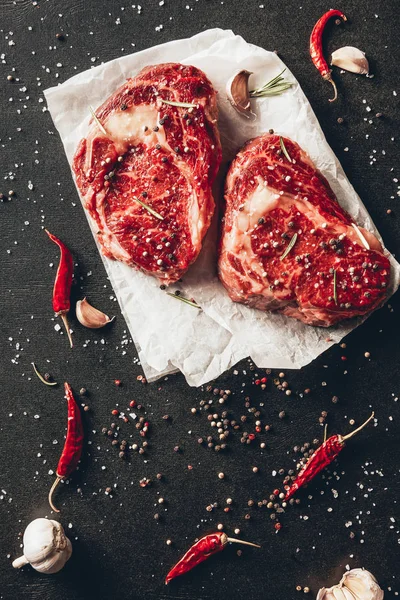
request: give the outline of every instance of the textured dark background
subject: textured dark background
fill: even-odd
[[[259,436],[268,446],[263,453],[257,444],[242,446],[236,433],[225,455],[198,446],[197,437],[211,432],[205,414],[191,415],[190,408],[209,395],[203,390],[190,389],[179,375],[146,387],[135,379],[141,372],[121,315],[109,329],[95,332],[79,328],[72,313],[75,347],[71,353],[64,337],[54,331],[51,291],[58,254],[41,229],[44,224],[71,246],[78,264],[75,298],[85,295],[111,315],[119,311],[80,206],[63,150],[44,103],[42,91],[95,64],[212,27],[231,28],[250,42],[278,51],[300,82],[320,120],[324,132],[392,252],[399,252],[398,189],[399,83],[398,2],[391,0],[340,1],[338,5],[349,17],[348,25],[330,28],[328,49],[354,44],[367,52],[374,79],[338,74],[339,102],[329,105],[330,86],[320,79],[308,56],[308,37],[314,21],[330,6],[321,0],[273,2],[269,0],[141,0],[141,15],[131,0],[0,0],[1,192],[16,191],[11,201],[1,204],[0,264],[1,379],[0,384],[0,598],[64,599],[147,598],[196,599],[237,598],[286,600],[299,597],[295,585],[310,586],[314,598],[319,587],[337,582],[345,566],[369,568],[378,577],[388,599],[399,596],[399,474],[398,445],[399,343],[398,296],[349,336],[346,349],[334,347],[306,368],[286,375],[294,394],[287,398],[269,381],[266,392],[255,386],[248,360],[238,367],[239,374],[228,373],[214,385],[233,391],[227,406],[236,419],[245,413],[243,396],[248,394],[254,407],[262,403],[262,422],[274,425],[274,432]],[[32,375],[31,360],[60,381],[67,378],[76,390],[85,385],[91,410],[86,415],[88,446],[81,470],[56,495],[63,512],[59,516],[74,544],[74,555],[60,575],[46,577],[27,567],[17,573],[10,562],[20,552],[18,535],[34,517],[50,515],[46,499],[62,445],[67,412],[61,388],[46,388]],[[364,432],[343,452],[330,480],[320,478],[300,495],[302,503],[281,516],[282,530],[276,536],[266,508],[247,508],[247,501],[265,499],[276,484],[273,469],[293,466],[293,446],[323,435],[318,420],[321,410],[328,410],[329,432],[348,432],[350,417],[360,423],[375,408],[379,425]],[[197,535],[213,530],[220,521],[230,534],[239,526],[243,538],[264,543],[262,550],[245,550],[240,558],[232,547],[166,589],[162,577]],[[132,397],[143,403],[151,423],[150,448],[144,457],[135,455],[125,464],[99,431],[110,423],[110,411],[117,403],[123,410]],[[211,502],[223,503],[228,496],[234,498],[233,510],[227,516],[220,507],[209,513],[204,508]],[[140,439],[133,425],[122,425],[123,437]],[[148,489],[139,488],[139,480],[146,475],[155,482]],[[119,485],[112,497],[105,495],[105,487]],[[160,494],[167,500],[163,509],[156,505]],[[164,516],[158,524],[152,517],[157,510]],[[306,387],[313,389],[308,397],[298,395]],[[279,410],[287,411],[286,421],[278,418]],[[64,42],[56,40],[57,32],[65,33]],[[117,389],[112,381],[121,379],[124,385]],[[260,466],[260,474],[252,474],[252,465]],[[227,475],[223,482],[216,477],[221,470]],[[337,405],[330,400],[335,393],[341,399]],[[159,471],[166,477],[159,483],[155,476]],[[167,412],[172,418],[168,424],[161,417]],[[173,449],[178,443],[183,451],[178,455]],[[6,81],[10,72],[19,80]]]

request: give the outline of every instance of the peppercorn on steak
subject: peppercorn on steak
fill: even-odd
[[[378,239],[370,232],[356,225],[348,213],[340,207],[326,179],[319,173],[306,153],[294,141],[271,134],[266,134],[248,142],[237,155],[228,172],[225,193],[226,208],[223,223],[219,257],[219,276],[232,300],[265,311],[275,311],[300,320],[307,324],[327,327],[345,319],[370,312],[383,301],[390,278],[390,264]]]
[[[200,252],[203,238],[210,224],[214,209],[211,187],[221,162],[221,149],[217,124],[216,93],[206,75],[197,68],[174,63],[145,67],[138,75],[128,80],[97,109],[90,123],[90,129],[86,138],[81,140],[73,161],[73,168],[84,205],[97,227],[97,234],[104,256],[124,262],[156,277],[165,285],[177,281],[195,260]]]

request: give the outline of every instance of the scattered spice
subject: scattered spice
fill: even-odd
[[[73,395],[72,389],[66,381],[64,385],[68,409],[67,434],[63,450],[56,471],[56,480],[51,488],[48,496],[48,500],[51,507],[55,512],[60,512],[54,505],[52,499],[54,492],[61,480],[67,478],[76,468],[79,462],[81,456],[84,438],[82,419],[79,407]]]

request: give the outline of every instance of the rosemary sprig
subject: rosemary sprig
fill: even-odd
[[[333,288],[334,300],[336,305],[338,304],[337,297],[337,274],[335,269],[333,269]]]
[[[291,239],[283,254],[280,257],[281,262],[290,252],[294,246],[297,240],[298,234],[296,233],[295,232]]]
[[[356,224],[352,223],[352,226],[355,230],[361,241],[367,250],[371,249],[370,248],[370,246],[368,242]]]
[[[250,96],[255,98],[260,97],[266,97],[270,96],[279,95],[294,85],[292,82],[286,81],[282,75],[286,69],[285,67],[280,73],[265,84],[259,88],[250,91]]]
[[[280,141],[280,146],[282,151],[288,162],[292,163],[293,162],[287,150],[282,136],[281,135],[279,139]]]
[[[57,385],[57,382],[52,382],[48,381],[41,375],[36,366],[34,362],[31,362],[32,365],[35,373],[41,382],[48,386],[53,386]]]
[[[104,127],[101,123],[96,115],[94,110],[92,106],[90,105],[89,104],[89,108],[92,116],[97,125],[101,132],[105,135],[107,135],[107,132]]]
[[[189,108],[196,108],[197,106],[196,104],[181,102],[170,101],[162,99],[160,100],[165,104],[178,107]]]
[[[200,306],[196,303],[183,297],[180,295],[175,295],[174,293],[168,292],[167,291],[167,295],[168,295],[183,302],[200,310],[202,310]]]
[[[149,206],[136,197],[132,198],[146,210],[155,217],[160,220],[164,220],[164,217],[157,212]]]

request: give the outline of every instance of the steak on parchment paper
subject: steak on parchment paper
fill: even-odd
[[[216,93],[206,75],[196,67],[173,63],[145,67],[138,75],[128,80],[95,111],[100,125],[92,118],[87,138],[81,140],[73,161],[73,168],[83,203],[96,225],[98,239],[105,256],[121,261],[156,277],[166,285],[178,280],[198,256],[204,236],[210,224],[214,209],[211,187],[221,162],[221,149],[217,123]],[[196,105],[187,107],[166,104],[161,100]],[[154,212],[141,205],[138,199]]]
[[[349,214],[340,207],[327,181],[317,170],[306,153],[293,140],[282,138],[291,163],[282,150],[279,135],[266,134],[248,142],[234,159],[227,176],[225,195],[226,205],[219,256],[219,277],[233,300],[264,311],[276,311],[300,320],[307,324],[327,327],[347,318],[368,313],[378,306],[384,298],[390,277],[390,263],[376,237],[365,229],[357,228]]]

